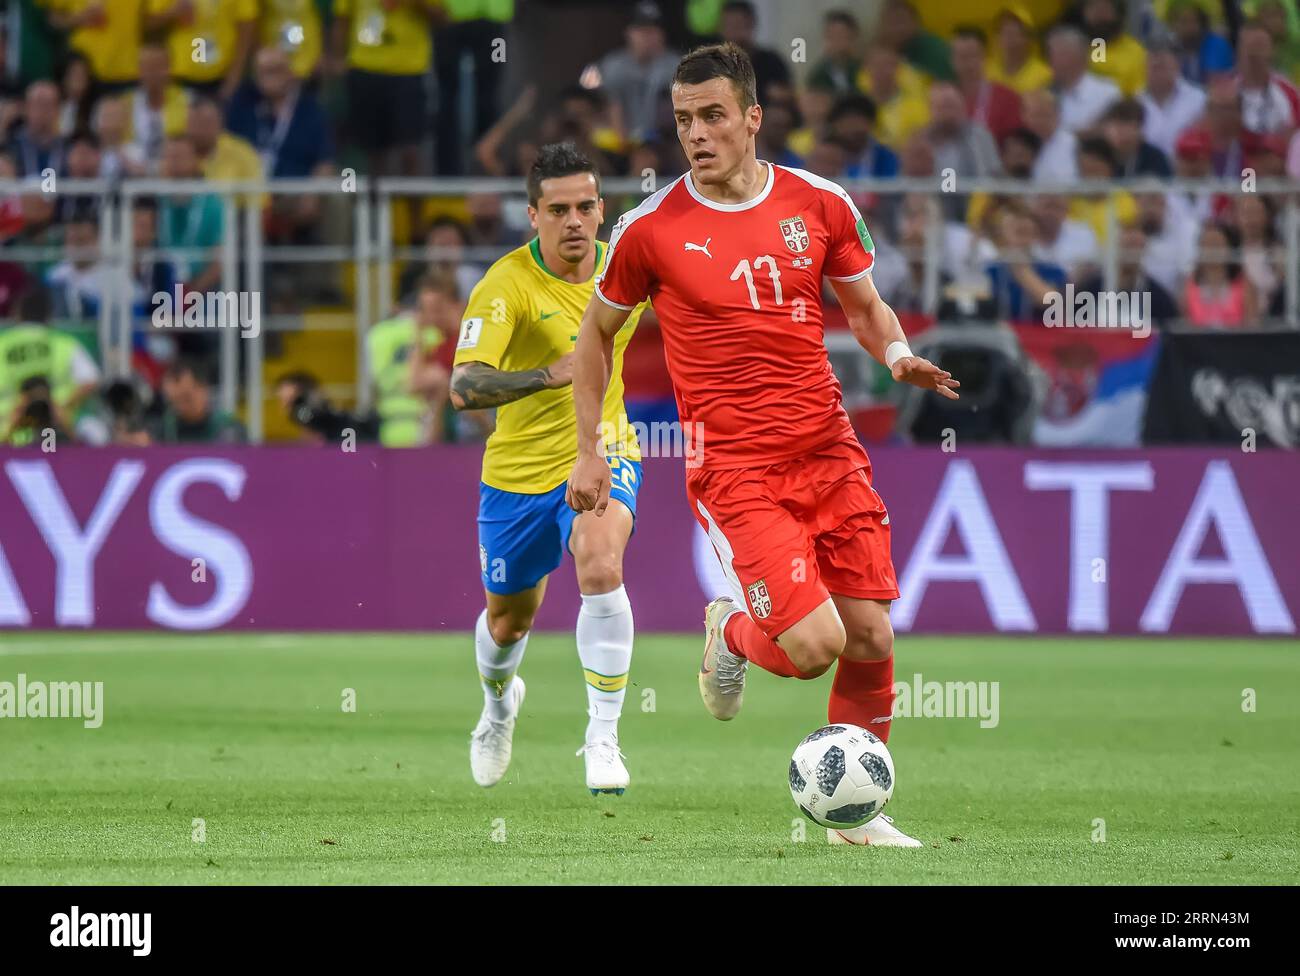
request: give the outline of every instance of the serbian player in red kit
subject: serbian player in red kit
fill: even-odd
[[[851,426],[824,345],[821,294],[823,276],[829,279],[857,340],[899,380],[956,399],[952,375],[911,353],[897,318],[876,292],[870,275],[875,249],[857,208],[840,186],[807,172],[757,161],[754,142],[761,123],[752,65],[742,49],[726,44],[696,49],[680,62],[671,91],[678,136],[691,170],[621,218],[611,236],[611,255],[582,321],[576,345],[573,384],[579,443],[567,497],[572,508],[602,512],[612,483],[600,431],[601,408],[617,333],[634,307],[649,295],[661,325],[667,361],[688,446],[687,496],[694,514],[708,534],[735,594],[709,603],[700,689],[706,706],[717,719],[730,720],[740,709],[747,662],[785,677],[814,678],[836,666],[828,710],[830,722],[860,725],[887,740],[893,699],[893,637],[888,608],[899,593],[890,555],[888,513],[871,483],[871,465]],[[827,830],[830,842],[921,847],[882,814],[860,829]]]

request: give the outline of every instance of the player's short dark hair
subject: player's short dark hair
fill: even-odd
[[[679,63],[673,79],[673,84],[698,85],[720,77],[728,80],[735,90],[742,112],[757,103],[757,85],[753,65],[748,54],[741,47],[729,42],[697,47],[684,56]]]
[[[539,150],[529,170],[527,178],[527,191],[530,205],[536,207],[541,198],[543,181],[581,173],[590,173],[596,181],[598,195],[600,191],[600,179],[593,162],[572,142],[544,144]]]
[[[860,94],[848,94],[842,96],[835,101],[828,115],[828,124],[832,124],[847,116],[855,115],[867,118],[874,127],[877,121],[878,109],[875,101],[868,96]]]
[[[953,35],[953,39],[964,39],[973,40],[979,43],[982,48],[987,48],[987,37],[984,31],[980,27],[970,24],[963,24],[954,29]]]

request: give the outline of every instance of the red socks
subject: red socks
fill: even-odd
[[[831,724],[842,723],[857,725],[867,729],[884,741],[888,740],[891,723],[890,719],[894,697],[893,686],[893,654],[887,659],[871,661],[855,661],[842,658],[838,661],[836,674],[832,686],[828,708],[828,719]]]
[[[828,719],[831,724],[841,723],[857,725],[871,731],[883,741],[888,741],[894,696],[893,685],[893,654],[889,658],[872,661],[855,661],[842,658],[838,661],[828,706]],[[729,649],[752,663],[777,676],[801,678],[809,677],[798,670],[780,646],[765,634],[746,613],[733,613],[724,626],[724,638]]]
[[[794,665],[780,646],[765,634],[759,626],[744,612],[736,612],[729,617],[724,627],[724,637],[728,649],[752,663],[778,676],[801,678],[805,677]]]

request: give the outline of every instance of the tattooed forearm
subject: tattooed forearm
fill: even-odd
[[[551,379],[549,367],[510,372],[498,370],[482,363],[473,362],[455,366],[451,379],[450,399],[456,410],[470,410],[490,408],[509,403],[549,387]]]

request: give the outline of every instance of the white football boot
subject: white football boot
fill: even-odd
[[[630,776],[623,761],[624,757],[619,748],[617,737],[611,736],[590,741],[577,751],[576,755],[584,756],[587,787],[593,795],[602,794],[611,794],[622,795],[630,782]]]
[[[523,680],[515,675],[507,692],[512,702],[511,716],[503,721],[494,721],[488,717],[486,705],[478,723],[471,735],[470,748],[471,771],[475,782],[482,787],[491,787],[500,781],[506,773],[511,759],[513,731],[525,696],[525,686]]]
[[[831,845],[842,844],[865,846],[920,848],[924,846],[922,842],[905,834],[893,826],[893,818],[880,814],[863,826],[849,829],[839,829],[827,828],[827,839]]]
[[[703,658],[698,678],[701,696],[705,706],[714,717],[727,722],[736,716],[742,706],[747,664],[747,659],[733,653],[727,648],[723,631],[726,620],[735,612],[740,612],[731,597],[719,597],[707,605],[705,618],[706,636]]]

